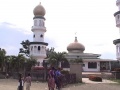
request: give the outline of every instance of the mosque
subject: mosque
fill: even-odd
[[[111,59],[100,59],[100,56],[102,55],[98,54],[88,53],[84,53],[85,49],[85,46],[82,44],[78,42],[77,38],[76,36],[74,42],[69,44],[67,47],[68,53],[67,52],[66,57],[68,61],[76,59],[82,58],[83,64],[83,71],[107,71],[111,70],[111,61],[115,61]]]
[[[43,61],[46,56],[46,48],[48,45],[48,43],[44,42],[45,35],[46,29],[45,24],[45,20],[46,20],[44,16],[45,16],[45,12],[46,12],[44,8],[41,4],[41,3],[35,7],[33,11],[34,16],[33,19],[33,25],[31,31],[32,29],[33,35],[33,40],[34,41],[30,42],[30,54],[33,58],[37,59],[38,63],[38,65],[36,65],[42,67],[42,65]],[[83,62],[83,71],[94,71],[111,70],[111,64],[110,62],[114,60],[106,59],[100,59],[100,56],[102,55],[98,54],[88,53],[84,53],[85,49],[85,46],[82,44],[78,42],[77,38],[76,36],[74,42],[69,44],[68,47],[66,44],[68,52],[65,57],[69,60],[74,59],[82,58]],[[66,69],[70,69],[68,68],[63,68]]]

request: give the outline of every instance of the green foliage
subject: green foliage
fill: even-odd
[[[64,53],[60,52],[53,52],[49,59],[50,63],[51,61],[53,65],[54,63],[55,67],[58,67],[60,62],[67,60],[66,59],[64,55]]]
[[[77,59],[71,60],[70,59],[70,63],[83,63],[83,62],[82,58]]]
[[[37,60],[36,60],[31,57],[29,58],[28,58],[26,62],[26,66],[25,66],[27,71],[31,71],[32,66],[36,66],[34,65],[37,64]]]
[[[5,59],[6,53],[5,49],[1,49],[0,47],[0,67],[2,71],[4,71],[5,63]]]
[[[108,79],[115,82],[116,82],[120,84],[120,79]]]
[[[22,41],[21,46],[22,44],[22,48],[20,48],[19,53],[24,54],[29,57],[29,49],[30,41],[28,40],[24,40],[26,41]]]
[[[47,49],[47,55],[48,63],[53,66],[58,67],[60,62],[68,60],[65,58],[65,52],[56,52],[55,53],[54,48],[50,48],[52,49]]]
[[[70,73],[68,72],[70,71],[65,70],[62,70],[61,73],[65,75]]]

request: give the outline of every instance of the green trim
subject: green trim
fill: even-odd
[[[40,18],[46,20],[43,16],[36,16],[32,19]]]
[[[32,44],[40,44],[48,46],[48,43],[42,42],[30,42],[30,46]]]
[[[120,39],[117,39],[113,41],[113,44],[117,45],[115,44],[120,43]]]
[[[120,14],[120,11],[118,11],[114,13],[114,17],[115,16],[118,14]]]

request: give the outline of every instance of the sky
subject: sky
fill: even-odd
[[[0,14],[1,12],[0,19],[0,47],[5,49],[7,51],[7,55],[17,55],[19,52],[19,48],[23,47],[20,44],[22,41],[27,39],[31,41],[33,41],[32,36],[33,38],[33,32],[32,34],[31,28],[33,24],[33,17],[34,17],[33,13],[33,9],[41,2],[41,3],[44,7],[46,11],[46,15],[45,16],[46,20],[45,23],[47,30],[45,34],[45,42],[49,43],[48,48],[53,47],[55,47],[55,51],[63,52],[61,51],[67,51],[66,47],[71,43],[74,42],[75,34],[75,32],[79,42],[80,43],[82,43],[85,47],[85,53],[90,53],[101,54],[101,58],[106,59],[116,59],[116,48],[114,44],[113,45],[113,40],[117,39],[120,37],[119,30],[116,26],[115,21],[113,14],[118,11],[118,7],[116,5],[116,1],[114,0],[0,0]]]

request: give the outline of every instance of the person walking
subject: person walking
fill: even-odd
[[[19,78],[18,85],[18,90],[23,90],[23,86],[24,84],[22,74],[19,74]]]
[[[55,80],[56,88],[59,90],[60,90],[60,89],[62,85],[62,80],[61,79],[62,75],[60,71],[60,68],[58,68],[55,72]]]
[[[26,90],[30,90],[31,83],[31,79],[30,72],[25,79],[24,82],[25,83],[26,81]]]
[[[52,67],[48,74],[48,86],[49,90],[54,90],[55,86],[55,77],[54,79],[55,75],[55,69],[56,68]]]

